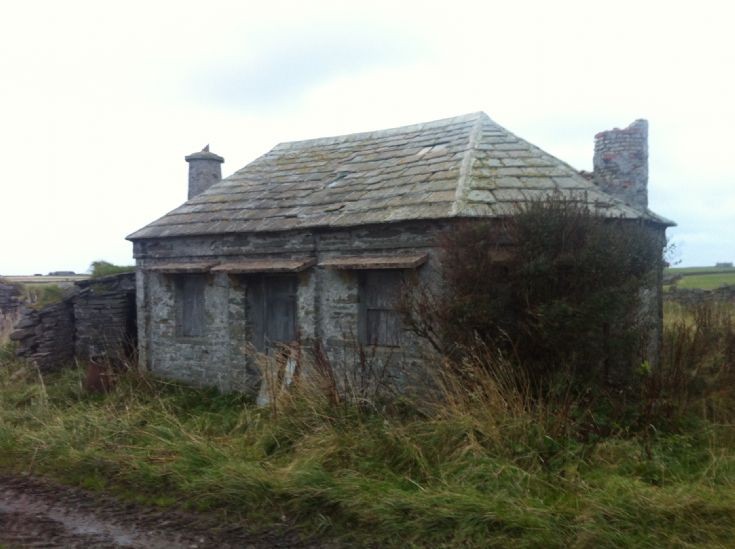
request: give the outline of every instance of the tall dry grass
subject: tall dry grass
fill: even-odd
[[[306,531],[362,545],[570,547],[726,547],[735,537],[735,439],[728,411],[733,386],[725,383],[732,370],[732,324],[716,312],[682,311],[682,318],[668,323],[661,372],[640,371],[640,391],[636,398],[578,392],[560,376],[552,391],[541,391],[524,371],[495,349],[478,345],[457,368],[441,370],[436,379],[439,397],[422,402],[392,401],[343,382],[344,374],[322,357],[276,388],[271,406],[259,408],[243,397],[186,387],[129,371],[121,376],[109,395],[87,395],[82,389],[84,371],[75,369],[45,377],[32,368],[0,353],[0,469],[49,475],[64,481],[164,505],[182,505],[222,513],[223,520],[255,523],[267,528],[296,523]]]
[[[655,371],[649,372],[644,383],[644,391],[652,406],[650,415],[666,420],[672,420],[690,415],[695,415],[716,422],[732,423],[735,418],[735,304],[727,302],[706,301],[699,304],[687,306],[668,302],[666,308],[661,367]]]

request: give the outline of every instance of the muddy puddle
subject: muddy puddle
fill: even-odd
[[[292,530],[284,528],[277,531],[254,534],[243,526],[221,524],[222,519],[210,515],[160,509],[122,502],[113,498],[55,484],[37,478],[0,476],[0,548],[49,548],[53,547],[74,548],[112,548],[121,547],[154,549],[161,548],[198,548],[325,547],[322,543],[304,541]]]

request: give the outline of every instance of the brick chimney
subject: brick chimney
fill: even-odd
[[[222,157],[209,151],[209,144],[202,151],[194,153],[185,157],[185,159],[189,164],[188,199],[195,197],[222,179],[221,174],[221,164],[225,161]]]
[[[646,120],[638,119],[624,129],[617,128],[598,133],[595,137],[595,146],[593,164],[593,174],[594,182],[606,192],[620,199],[627,204],[642,210],[647,208],[648,202],[648,124]]]

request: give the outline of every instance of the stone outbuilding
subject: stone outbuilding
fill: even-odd
[[[130,236],[137,264],[137,298],[140,363],[156,374],[200,385],[215,385],[224,390],[256,391],[261,380],[256,365],[257,352],[268,353],[286,343],[305,349],[319,343],[332,363],[349,368],[361,349],[416,370],[426,358],[426,346],[402,326],[393,301],[406,271],[430,281],[439,269],[436,236],[460,220],[511,216],[518,204],[554,194],[584,201],[590,209],[620,220],[641,220],[662,236],[670,223],[647,209],[647,123],[640,119],[627,128],[597,134],[593,174],[585,174],[509,132],[481,112],[431,122],[372,132],[283,143],[225,179],[220,178],[222,158],[206,150],[185,157],[190,166],[189,201]],[[660,311],[660,293],[655,294],[654,311]]]

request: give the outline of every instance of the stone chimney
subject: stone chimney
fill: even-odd
[[[624,129],[617,128],[598,133],[595,137],[595,145],[593,165],[593,174],[594,182],[606,192],[620,199],[627,204],[639,209],[646,209],[648,204],[648,124],[646,120],[638,119]]]
[[[194,153],[185,157],[185,159],[189,164],[189,172],[188,199],[195,197],[222,179],[221,172],[221,164],[225,161],[222,157],[209,151],[209,144],[202,151]]]

